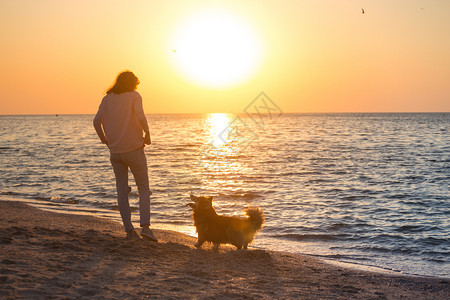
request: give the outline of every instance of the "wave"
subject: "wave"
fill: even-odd
[[[185,145],[181,145],[183,146],[168,147],[167,152],[172,152],[170,151],[177,152],[192,151],[192,148],[195,146]]]
[[[1,154],[13,152],[17,152],[21,150],[19,149],[11,147],[3,146],[1,147],[0,148]]]
[[[218,193],[220,194],[216,197],[220,197],[220,199],[225,199],[240,200],[244,200],[248,201],[263,197],[262,196],[262,195],[250,192],[245,192],[241,193],[237,193],[227,194]]]
[[[303,171],[301,172],[283,172],[278,175],[283,176],[303,176],[318,175],[322,175],[323,173],[315,171]]]
[[[389,194],[385,196],[386,198],[391,199],[402,199],[415,197],[413,195],[409,194]]]
[[[432,226],[414,225],[403,225],[401,226],[396,228],[393,230],[398,232],[405,233],[414,233],[430,231],[436,231],[438,232],[443,230],[443,228],[436,226]]]
[[[338,231],[342,229],[347,228],[351,226],[351,224],[343,223],[333,223],[335,224],[331,224],[325,229],[328,231]]]
[[[70,198],[69,198],[51,197],[48,201],[55,203],[72,204],[79,204],[80,202],[79,200]]]
[[[424,239],[422,239],[422,242],[427,245],[434,246],[436,247],[437,246],[447,245],[448,248],[448,238],[442,238],[428,237]]]
[[[327,241],[340,240],[347,239],[353,237],[351,236],[353,235],[341,233],[343,234],[301,234],[290,233],[286,234],[280,234],[270,235],[270,237],[279,238],[297,241]]]
[[[449,255],[449,251],[428,251],[424,252],[423,247],[414,245],[408,245],[410,246],[402,245],[385,245],[375,244],[377,245],[373,245],[355,246],[350,248],[364,252],[385,254],[408,255],[417,255],[423,258],[431,261],[440,262],[448,262]]]
[[[82,165],[87,164],[91,161],[84,159],[76,159],[72,160],[67,160],[63,162],[63,165]]]
[[[119,211],[118,205],[102,205],[98,207],[103,208],[104,208],[116,211]],[[136,207],[130,205],[130,211],[132,212],[136,212],[140,210],[138,209],[140,208]]]
[[[336,259],[341,261],[345,259],[349,259],[352,261],[370,261],[370,259],[369,258],[358,255],[354,255],[336,254],[309,254],[309,255],[326,259]]]
[[[187,221],[175,220],[169,220],[164,222],[165,224],[178,225],[191,225],[192,223],[191,221]]]
[[[15,192],[9,191],[6,192],[0,192],[0,195],[9,196],[21,196],[24,194]]]

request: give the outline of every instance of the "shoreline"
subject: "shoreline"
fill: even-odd
[[[210,245],[197,250],[193,245],[196,239],[178,232],[158,229],[153,229],[160,242],[152,243],[145,240],[131,241],[126,240],[121,224],[110,220],[78,214],[68,214],[46,211],[20,202],[0,200],[0,298],[12,299],[19,298],[74,298],[87,297],[100,299],[125,297],[130,298],[202,298],[206,297],[231,298],[329,298],[337,299],[364,298],[398,299],[403,297],[413,299],[444,299],[450,297],[450,280],[446,279],[381,273],[350,269],[334,265],[306,255],[256,249],[245,251],[234,251],[231,247],[221,246],[219,253],[212,253]]]
[[[105,209],[84,207],[78,208],[71,203],[59,202],[53,202],[37,199],[17,198],[0,195],[0,201],[10,201],[22,203],[43,210],[55,213],[63,214],[82,215],[90,216],[115,222],[121,224],[120,216],[118,211],[113,211]],[[450,278],[444,276],[407,273],[399,270],[395,270],[378,266],[338,260],[328,258],[317,255],[292,251],[273,249],[262,246],[258,246],[250,245],[250,248],[256,250],[271,251],[311,257],[326,263],[340,267],[360,271],[367,271],[390,275],[393,275],[441,279],[450,280]],[[184,227],[176,226],[167,226],[163,223],[157,223],[151,226],[155,229],[173,231],[196,239],[195,228],[189,228],[193,230],[180,230]],[[138,220],[133,220],[133,224],[135,228],[139,228],[139,224]]]

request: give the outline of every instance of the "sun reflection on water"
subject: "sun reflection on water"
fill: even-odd
[[[227,142],[228,137],[228,133],[230,129],[230,126],[232,119],[230,115],[223,113],[213,113],[208,116],[207,123],[209,126],[209,134],[210,142],[214,147],[219,148],[223,148]]]
[[[233,191],[239,190],[241,183],[239,178],[245,173],[250,172],[243,162],[236,158],[243,155],[240,151],[233,139],[231,132],[233,130],[231,127],[235,118],[233,114],[215,113],[207,116],[204,123],[205,137],[206,138],[201,153],[199,162],[203,169],[202,171],[204,175],[202,180],[207,190],[217,194],[224,193],[228,190]]]

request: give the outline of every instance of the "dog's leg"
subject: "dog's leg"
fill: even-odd
[[[248,243],[244,244],[243,249],[246,250],[248,249],[248,244],[246,244]]]
[[[198,239],[198,240],[194,245],[195,247],[200,248],[205,241],[205,240]]]
[[[203,232],[199,232],[198,235],[198,240],[194,245],[195,247],[200,248],[202,245],[206,240]]]
[[[220,245],[220,243],[214,243],[213,251],[217,253],[218,251],[218,249]]]

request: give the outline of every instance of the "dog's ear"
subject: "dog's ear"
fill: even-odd
[[[191,200],[195,202],[198,201],[198,197],[195,196],[191,194],[190,197]]]
[[[210,197],[206,197],[210,202],[212,206],[212,203],[214,196],[208,196]]]

